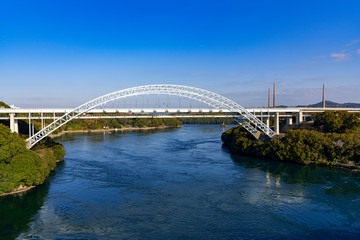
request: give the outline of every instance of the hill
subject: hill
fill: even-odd
[[[0,101],[0,108],[9,108],[11,107],[2,101]]]
[[[325,101],[325,106],[331,108],[360,108],[360,103],[338,103],[331,101]],[[318,102],[320,103],[317,103],[309,105],[299,105],[296,107],[312,107],[316,108],[320,107],[321,109],[322,105],[322,102]]]

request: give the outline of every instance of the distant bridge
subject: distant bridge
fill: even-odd
[[[118,99],[142,95],[169,95],[183,97],[201,102],[215,109],[225,109],[232,113],[233,113],[233,119],[255,136],[259,136],[260,130],[270,137],[275,136],[275,132],[271,129],[253,114],[247,111],[245,108],[229,99],[215,93],[201,89],[192,87],[177,85],[148,85],[146,86],[141,86],[122,90],[111,93],[92,100],[68,112],[54,120],[51,124],[45,126],[38,132],[32,135],[30,130],[30,137],[26,140],[28,143],[28,148],[30,148],[57,129],[73,119],[77,118],[83,114],[99,106]],[[14,131],[15,125],[15,115],[13,112],[10,116],[10,122]],[[31,113],[29,113],[29,117],[31,117]]]
[[[0,109],[0,119],[9,119],[11,131],[18,132],[18,120],[29,120],[29,137],[27,140],[29,149],[42,139],[72,119],[109,118],[177,118],[232,117],[237,122],[254,135],[258,136],[260,130],[271,137],[279,133],[279,124],[280,118],[286,118],[287,124],[291,125],[294,117],[297,124],[301,123],[307,114],[324,111],[325,108],[244,108],[238,104],[230,100],[215,93],[200,89],[191,87],[175,85],[149,85],[122,90],[108,94],[90,101],[74,109],[64,108],[4,108]],[[96,108],[108,102],[127,97],[151,94],[158,95],[162,94],[179,96],[197,100],[208,105],[213,108]],[[34,119],[40,119],[42,124],[42,129],[36,133],[31,129],[31,121]],[[354,112],[360,112],[360,108],[348,108],[344,109],[334,108],[326,108],[327,110],[344,110]],[[269,127],[270,118],[274,118],[274,131]],[[54,121],[45,127],[45,119],[51,119]],[[203,113],[200,115],[192,113]]]

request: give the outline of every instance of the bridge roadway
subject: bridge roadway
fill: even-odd
[[[80,119],[115,118],[205,118],[218,117],[222,118],[231,117],[231,113],[225,109],[199,108],[95,108],[78,117]],[[343,110],[351,112],[360,112],[360,108],[316,108],[294,107],[290,107],[288,108],[247,108],[246,110],[256,115],[269,126],[271,118],[274,118],[274,131],[279,134],[279,124],[280,118],[284,118],[287,120],[287,124],[292,125],[294,116],[296,120],[296,124],[303,122],[305,117],[317,112],[322,112],[326,110]],[[43,127],[46,119],[55,119],[72,110],[72,108],[0,108],[0,120],[10,120],[10,128],[12,132],[18,132],[18,120],[29,120],[29,122],[35,119],[41,119],[42,125]],[[191,113],[204,113],[201,115],[195,115]],[[211,113],[217,113],[216,115]]]

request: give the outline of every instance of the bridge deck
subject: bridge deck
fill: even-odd
[[[210,113],[212,112],[217,113],[221,112],[226,113],[230,112],[226,109],[200,108],[96,108],[91,110],[87,113],[155,113],[153,112],[162,113],[180,113],[199,112]],[[270,112],[271,113],[293,113],[304,112],[309,113],[322,112],[325,110],[343,110],[351,112],[360,112],[360,108],[316,108],[294,107],[290,107],[288,108],[246,108],[246,110],[252,113]],[[62,113],[71,112],[74,108],[0,108],[0,114],[8,114],[13,113],[17,114],[24,113]]]

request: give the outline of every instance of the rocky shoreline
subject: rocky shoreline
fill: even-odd
[[[23,193],[28,191],[36,187],[37,185],[28,186],[24,186],[20,185],[20,186],[11,192],[7,193],[4,193],[0,194],[0,197],[11,195],[13,195]]]

